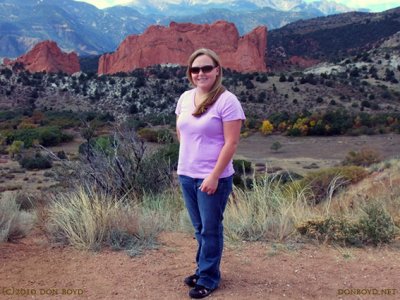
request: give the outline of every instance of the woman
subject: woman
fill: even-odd
[[[192,288],[188,295],[193,298],[203,298],[207,296],[218,287],[220,280],[220,264],[223,248],[223,214],[229,195],[232,190],[232,179],[234,171],[232,163],[232,159],[238,144],[242,122],[245,118],[242,107],[235,95],[225,89],[222,85],[222,69],[217,54],[211,50],[202,48],[195,51],[189,58],[187,76],[194,88],[183,93],[179,99],[176,109],[177,119],[177,134],[180,144],[178,166],[178,173],[183,195],[188,212],[195,231],[198,247],[196,258],[197,268],[194,274],[186,278],[184,282]]]

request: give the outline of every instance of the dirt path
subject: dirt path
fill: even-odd
[[[99,253],[78,251],[68,247],[60,248],[51,246],[43,235],[37,233],[15,244],[0,244],[0,299],[138,299],[188,299],[188,289],[182,282],[183,278],[192,273],[194,266],[193,260],[196,246],[195,240],[187,233],[163,233],[160,238],[161,245],[158,249],[147,251],[143,256],[132,258],[122,252],[113,252],[106,250]],[[222,266],[223,280],[220,287],[209,299],[400,299],[400,248],[367,248],[363,249],[349,248],[345,249],[328,246],[315,246],[308,244],[295,244],[290,246],[279,244],[245,243],[239,247],[225,249]],[[18,292],[27,292],[31,294],[25,297],[14,295]],[[357,288],[360,295],[339,295],[343,293],[357,293]]]

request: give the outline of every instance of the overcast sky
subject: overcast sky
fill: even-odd
[[[341,0],[335,0],[335,2],[344,4],[349,7],[358,8],[367,8],[374,12],[378,12],[381,11],[400,6],[399,0]],[[118,5],[123,5],[127,3],[132,2],[132,0],[77,0],[93,4],[99,8],[103,8]],[[316,0],[304,0],[307,2],[312,2]]]

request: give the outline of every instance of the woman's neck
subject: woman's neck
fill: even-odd
[[[202,97],[206,95],[208,95],[206,94],[210,91],[206,91],[202,89],[201,89],[198,87],[196,87],[196,95],[200,96],[198,97]]]

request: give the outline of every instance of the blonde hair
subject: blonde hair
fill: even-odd
[[[192,85],[195,86],[193,81],[191,71],[190,73],[190,68],[194,60],[201,55],[205,55],[211,58],[213,62],[215,67],[219,67],[219,71],[215,81],[209,92],[206,94],[205,99],[195,110],[192,115],[198,117],[207,111],[207,109],[213,105],[217,101],[219,97],[226,89],[222,86],[222,69],[218,55],[213,51],[209,49],[205,48],[201,48],[194,51],[191,55],[188,60],[188,67],[186,73],[189,80]]]

